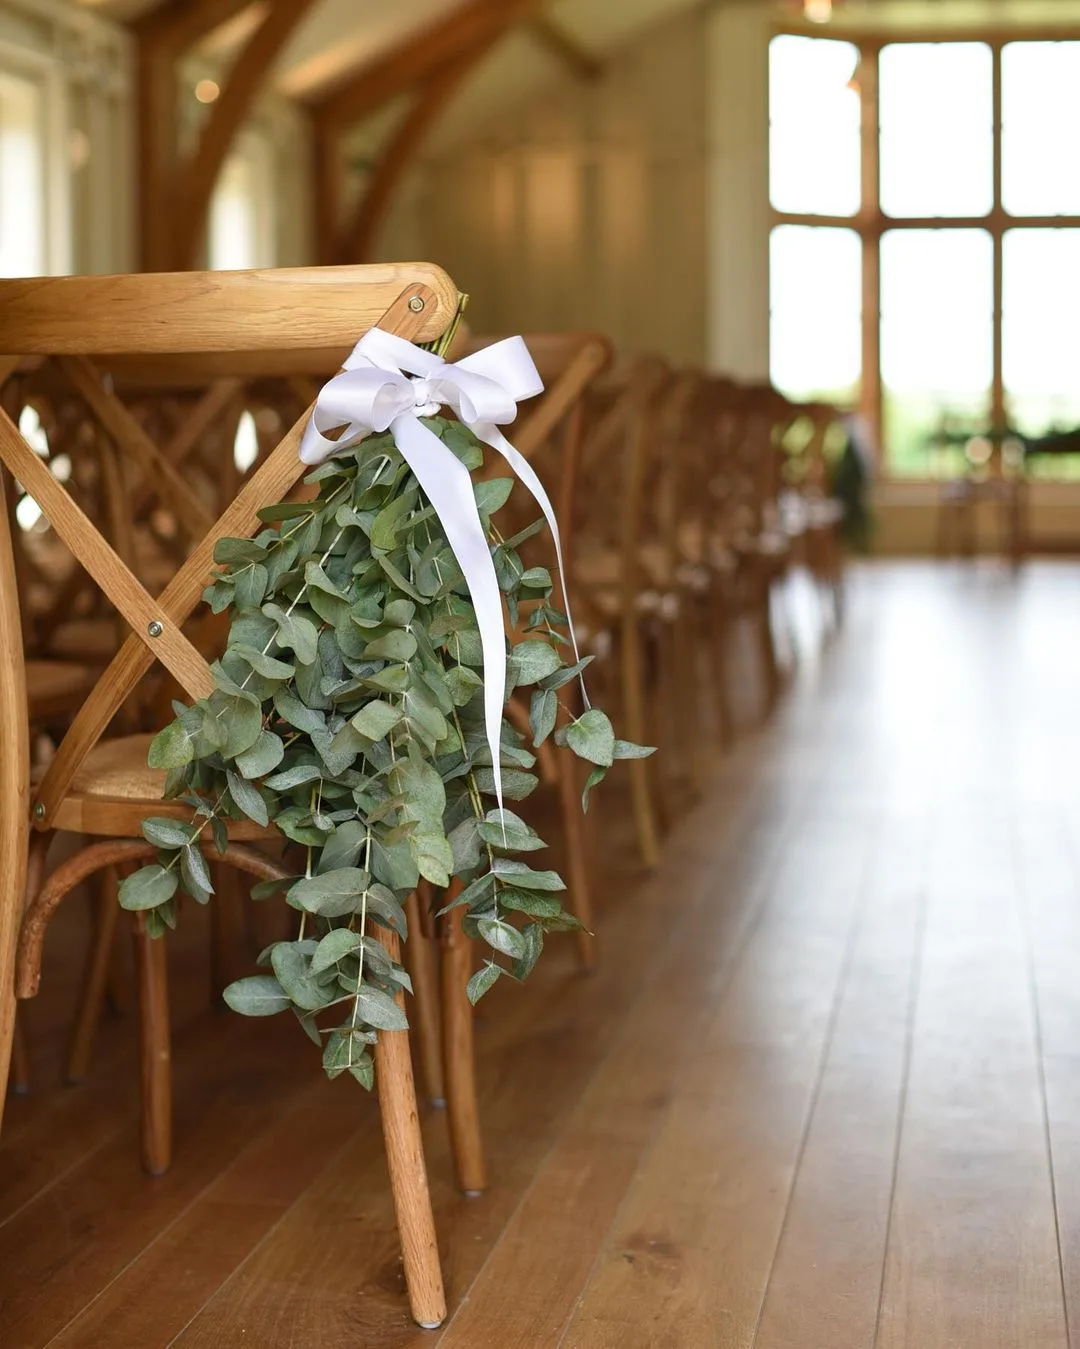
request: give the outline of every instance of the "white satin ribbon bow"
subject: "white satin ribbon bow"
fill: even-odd
[[[302,463],[316,464],[374,433],[388,431],[441,521],[449,545],[464,576],[477,617],[483,657],[485,732],[492,758],[496,800],[503,810],[500,745],[506,656],[502,600],[489,545],[480,520],[469,470],[418,418],[433,415],[443,406],[449,406],[479,439],[499,452],[538,503],[554,539],[566,615],[570,619],[559,530],[550,498],[528,461],[509,443],[497,427],[515,420],[518,402],[542,392],[543,384],[522,337],[511,337],[453,363],[376,327],[362,336],[340,372],[322,388],[298,451]],[[580,659],[571,620],[570,631],[575,660]],[[332,440],[323,432],[346,428]]]

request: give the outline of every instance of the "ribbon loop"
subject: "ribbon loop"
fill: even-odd
[[[322,387],[298,451],[301,461],[312,466],[374,434],[388,430],[435,511],[467,585],[476,614],[482,648],[486,739],[491,753],[497,804],[503,810],[500,742],[505,690],[506,648],[501,595],[488,542],[481,523],[468,468],[419,420],[448,405],[477,437],[501,455],[538,503],[554,539],[562,592],[575,659],[580,660],[567,593],[560,536],[553,506],[533,468],[497,428],[515,420],[518,402],[541,392],[544,386],[522,337],[507,338],[454,364],[378,327],[362,336],[339,374]]]

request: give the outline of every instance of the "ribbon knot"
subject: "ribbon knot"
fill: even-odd
[[[485,733],[492,759],[496,802],[503,811],[500,741],[505,689],[506,653],[502,600],[489,545],[478,513],[470,472],[454,453],[419,420],[446,406],[482,441],[500,453],[538,504],[552,533],[575,661],[580,659],[569,608],[558,525],[550,499],[530,464],[497,429],[515,420],[518,403],[543,391],[543,384],[522,337],[508,338],[454,363],[376,327],[362,336],[343,367],[320,391],[298,452],[302,462],[313,465],[356,444],[372,433],[391,432],[397,447],[435,511],[467,585],[477,618],[483,658]],[[326,433],[339,430],[335,439]]]

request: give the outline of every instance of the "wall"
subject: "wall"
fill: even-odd
[[[403,256],[402,243],[421,244],[472,295],[469,320],[476,332],[584,327],[607,331],[623,350],[658,350],[677,360],[704,360],[706,324],[705,121],[705,18],[696,12],[667,21],[611,57],[600,80],[584,84],[561,72],[546,91],[515,106],[465,142],[432,155],[404,189],[379,246],[382,256]]]
[[[748,380],[767,379],[769,371],[769,234],[771,225],[768,174],[768,47],[776,21],[768,6],[753,0],[718,8],[708,17],[705,34],[709,76],[706,115],[709,230],[707,267],[708,303],[708,360],[711,368]]]

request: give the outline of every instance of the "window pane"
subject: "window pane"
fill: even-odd
[[[1055,429],[1073,429],[1080,426],[1080,261],[1080,230],[1016,229],[1005,233],[1003,252],[1003,370],[1011,424],[1024,433],[1038,436]]]
[[[850,43],[784,35],[774,38],[770,45],[770,192],[773,208],[787,212],[844,215],[855,214],[860,203],[860,98],[852,82],[858,59],[857,49]]]
[[[993,207],[993,141],[992,68],[990,48],[981,43],[891,44],[881,50],[879,77],[881,205],[885,213],[896,216],[936,216],[983,215]]]
[[[35,82],[0,72],[0,277],[43,275],[48,270],[46,252],[47,231],[44,164],[45,150],[44,100],[41,87]]]
[[[1080,162],[1075,151],[1080,135],[1080,42],[1032,42],[1007,44],[1002,53],[1002,204],[1012,214],[1080,214]]]
[[[885,448],[894,472],[925,473],[934,466],[935,446],[966,430],[985,429],[992,373],[993,287],[992,243],[988,233],[974,229],[947,230],[892,230],[881,240],[881,360],[885,407]]]
[[[273,226],[274,175],[271,147],[264,137],[249,134],[242,141],[239,149],[226,159],[212,197],[208,235],[208,265],[213,269],[248,269],[274,265]]]
[[[793,397],[826,396],[845,402],[854,399],[861,371],[861,248],[856,232],[846,229],[783,225],[772,230],[770,253],[771,320],[770,325],[770,376],[775,386]]]

